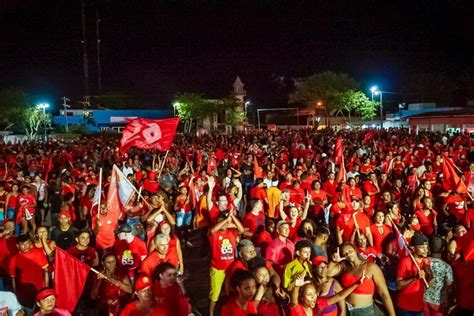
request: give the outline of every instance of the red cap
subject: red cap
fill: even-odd
[[[70,220],[71,218],[71,216],[69,211],[63,211],[65,210],[61,211],[60,211],[58,215],[59,215],[59,217],[61,216],[65,216],[69,218]]]
[[[317,256],[312,259],[312,264],[316,266],[318,266],[322,263],[326,263],[327,265],[328,261],[327,258],[323,256]]]
[[[36,296],[36,301],[39,301],[48,297],[52,295],[54,295],[55,297],[56,294],[54,290],[55,289],[50,288],[46,288],[39,291]]]
[[[147,275],[143,276],[143,275],[137,278],[135,282],[135,291],[140,291],[149,287],[152,285],[150,277],[146,276]]]

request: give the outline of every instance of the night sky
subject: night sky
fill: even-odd
[[[418,91],[414,91],[413,77],[421,73],[437,74],[453,80],[462,80],[459,95],[462,102],[472,91],[474,68],[474,11],[470,1],[275,1],[132,1],[122,0],[86,1],[90,84],[93,95],[97,92],[95,18],[95,10],[98,5],[101,21],[103,91],[120,91],[137,96],[144,102],[168,106],[174,94],[181,91],[198,91],[212,97],[228,96],[235,77],[240,76],[252,101],[263,106],[285,105],[287,92],[291,91],[291,78],[306,76],[319,71],[330,70],[346,72],[362,83],[364,90],[376,82],[383,90],[413,92],[408,101],[420,99]],[[83,94],[80,0],[2,0],[0,6],[0,87],[15,86],[23,88],[36,98],[48,99],[52,103],[58,102],[57,98],[63,95],[78,97]],[[430,92],[424,91],[424,100],[429,102]]]

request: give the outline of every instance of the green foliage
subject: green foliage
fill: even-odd
[[[223,114],[225,118],[226,123],[233,126],[243,121],[244,113],[239,107],[238,102],[232,98],[225,98],[214,100],[207,99],[202,94],[188,93],[181,93],[175,96],[173,104],[179,116],[185,123],[185,132],[190,132],[194,123],[216,114]]]
[[[19,130],[21,127],[22,120],[24,117],[24,111],[30,106],[27,95],[25,92],[17,88],[5,88],[0,90],[0,111],[2,114],[0,120],[0,129],[7,131],[13,129]]]
[[[350,116],[350,112],[355,112],[360,115],[364,119],[371,119],[375,116],[377,107],[378,107],[378,102],[370,100],[364,93],[360,91],[355,91],[351,89],[341,92],[340,92],[335,95],[334,102],[334,110],[346,110]]]
[[[50,128],[52,120],[50,113],[46,113],[41,109],[33,106],[29,106],[23,113],[23,119],[22,117],[25,132],[29,140],[34,140],[39,132],[40,128]]]
[[[344,73],[337,73],[329,71],[324,71],[326,72],[317,73],[307,78],[301,79],[295,82],[296,89],[289,97],[289,103],[298,103],[306,105],[310,105],[318,101],[322,101],[328,110],[334,109],[336,102],[336,94],[352,89],[356,89],[358,87],[358,83],[348,75]]]

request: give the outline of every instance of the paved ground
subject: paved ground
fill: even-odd
[[[183,247],[185,267],[185,274],[189,276],[185,282],[185,286],[188,292],[188,294],[194,307],[203,315],[208,315],[208,304],[209,282],[209,262],[210,258],[209,253],[203,250],[200,233],[194,232],[190,237],[189,241],[192,243],[193,247]]]

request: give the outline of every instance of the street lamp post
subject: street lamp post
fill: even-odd
[[[372,88],[371,86],[372,101],[373,101],[374,96],[380,95],[380,106],[379,110],[380,122],[380,128],[383,129],[383,120],[384,122],[383,113],[383,92],[385,91],[380,90],[377,86],[373,86]]]
[[[45,110],[47,109],[45,108],[49,108],[49,104],[47,103],[41,103],[36,106],[41,109],[42,109],[44,115],[46,114]],[[46,143],[47,140],[47,136],[46,125],[46,121],[43,121],[44,133],[44,137]]]

